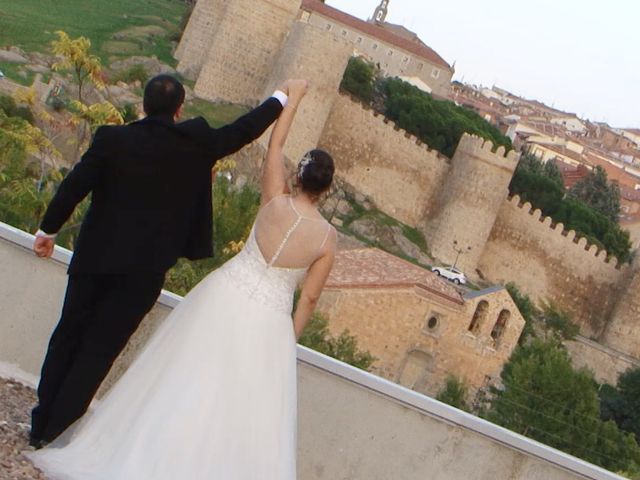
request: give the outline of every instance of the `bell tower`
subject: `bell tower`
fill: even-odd
[[[373,15],[371,22],[372,23],[380,24],[385,22],[388,12],[388,8],[389,0],[381,0],[381,2],[376,9]]]

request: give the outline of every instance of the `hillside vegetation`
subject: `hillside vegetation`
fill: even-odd
[[[502,145],[508,150],[512,149],[511,140],[471,109],[455,105],[453,101],[435,99],[429,94],[398,78],[383,77],[377,68],[358,57],[351,57],[342,81],[341,89],[349,93],[395,122],[401,128],[416,136],[432,148],[451,158],[455,151],[462,135],[466,133],[476,135],[491,141],[495,147]]]
[[[188,8],[185,2],[177,0],[118,0],[96,1],[61,0],[3,0],[0,4],[0,48],[15,45],[27,51],[47,52],[55,30],[64,30],[72,37],[85,36],[91,39],[95,53],[105,61],[113,57],[136,55],[155,55],[161,60],[171,65],[176,65],[172,55],[172,42],[179,39],[182,18]]]

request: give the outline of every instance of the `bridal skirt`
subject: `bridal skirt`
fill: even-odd
[[[296,344],[290,314],[270,307],[240,287],[232,265],[227,265],[198,284],[155,332],[135,362],[100,402],[63,437],[70,437],[69,443],[57,442],[27,456],[53,480],[294,480],[296,447]]]

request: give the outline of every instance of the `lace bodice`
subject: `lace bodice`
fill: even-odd
[[[296,287],[301,283],[305,276],[308,268],[287,268],[270,266],[261,253],[255,238],[255,224],[242,251],[221,268],[228,280],[233,283],[241,290],[245,292],[250,298],[275,310],[290,314],[293,306],[293,298]]]
[[[260,210],[243,250],[233,259],[221,268],[227,278],[252,299],[259,302],[272,309],[290,314],[292,309],[293,297],[296,288],[303,280],[309,268],[318,257],[328,237],[330,226],[324,219],[305,216],[297,209],[291,196],[283,195],[274,198]]]

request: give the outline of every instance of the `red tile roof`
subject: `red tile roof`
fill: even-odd
[[[420,267],[376,248],[365,248],[353,250],[345,250],[337,252],[334,266],[326,284],[326,288],[397,288],[401,287],[412,288],[417,288],[423,293],[434,295],[459,304],[463,303],[461,294],[450,284],[425,268]]]
[[[587,152],[586,157],[586,163],[587,163],[593,166],[601,166],[607,173],[609,181],[617,181],[622,186],[626,186],[632,189],[635,189],[635,185],[640,183],[640,178],[635,176],[621,168],[597,156]]]
[[[302,0],[302,8],[307,10],[312,11],[376,38],[382,41],[393,45],[437,65],[447,69],[451,68],[449,64],[432,49],[421,42],[418,43],[398,34],[393,32],[391,27],[388,29],[378,25],[364,21],[330,6],[319,0]]]

